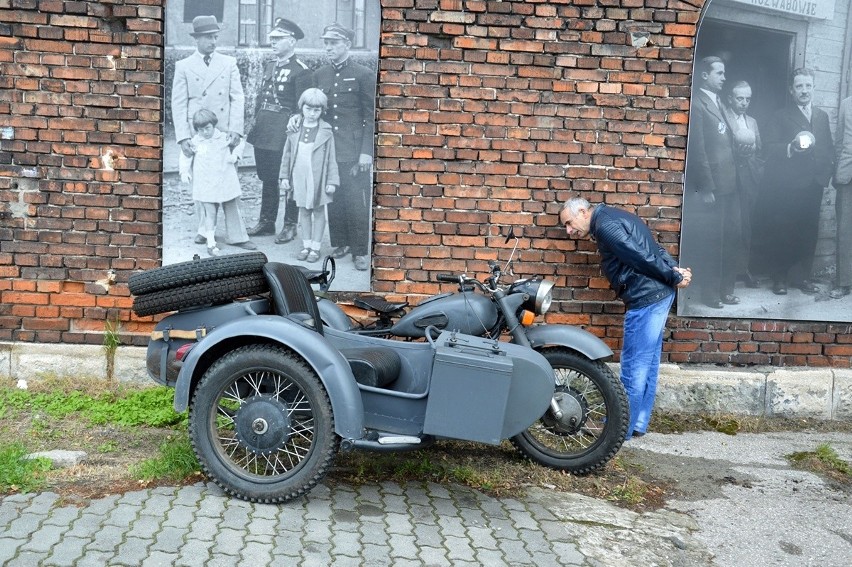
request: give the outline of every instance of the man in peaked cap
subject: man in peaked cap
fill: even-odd
[[[238,145],[244,132],[244,93],[236,59],[216,52],[216,44],[221,28],[215,16],[202,15],[193,18],[191,36],[195,39],[197,48],[194,53],[176,63],[171,95],[172,113],[176,139],[183,153],[189,157],[194,153],[189,140],[195,133],[192,124],[192,116],[201,108],[213,111],[218,119],[217,128],[228,134],[229,145],[233,148]],[[206,243],[205,237],[200,233],[194,238],[197,244]],[[203,225],[203,210],[198,213],[199,227]]]
[[[371,174],[374,140],[374,107],[376,72],[350,60],[349,53],[355,38],[355,32],[337,23],[325,26],[321,36],[329,63],[314,71],[314,84],[328,96],[328,111],[324,118],[333,128],[340,183],[333,201],[328,207],[329,231],[334,258],[342,258],[351,252],[355,269],[364,271],[369,269],[370,214],[372,205]]]
[[[257,224],[247,232],[252,236],[273,235],[276,231],[275,225],[279,209],[279,173],[287,131],[287,124],[290,117],[299,112],[298,101],[302,92],[311,86],[312,74],[306,65],[295,56],[296,42],[304,37],[304,33],[296,23],[284,18],[278,18],[268,36],[274,51],[274,58],[265,63],[262,82],[256,101],[256,111],[254,124],[246,140],[253,145],[258,178],[262,181],[261,206]],[[295,239],[298,217],[298,210],[291,193],[285,202],[284,225],[274,241],[280,245]]]

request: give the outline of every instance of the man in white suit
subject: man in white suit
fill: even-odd
[[[220,27],[215,16],[196,16],[192,21],[193,29],[191,35],[195,38],[197,49],[194,53],[176,63],[171,96],[176,139],[183,153],[187,156],[194,154],[190,142],[194,132],[191,119],[197,110],[204,108],[213,111],[218,119],[217,128],[228,134],[229,147],[235,148],[239,143],[244,131],[244,94],[236,59],[219,53],[215,49]],[[205,243],[205,237],[198,233],[194,239],[197,244]],[[199,211],[199,227],[203,222],[203,213]]]

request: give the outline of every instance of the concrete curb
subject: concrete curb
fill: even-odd
[[[852,369],[830,368],[776,368],[746,369],[688,366],[663,364],[660,371],[657,404],[657,408],[667,411],[710,412],[759,416],[802,417],[837,420],[852,420]],[[0,379],[11,385],[22,379],[32,381],[52,377],[75,379],[91,378],[107,379],[107,353],[101,345],[68,345],[0,342]],[[144,347],[117,347],[114,360],[114,377],[120,382],[154,383],[147,376]],[[612,370],[618,374],[619,364],[611,364]]]

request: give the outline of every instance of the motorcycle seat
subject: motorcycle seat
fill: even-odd
[[[358,348],[341,349],[340,352],[349,363],[356,381],[360,384],[378,388],[383,388],[388,386],[396,380],[399,375],[401,367],[401,362],[398,353],[392,349],[381,347],[362,347]]]
[[[380,314],[389,315],[394,313],[408,306],[408,302],[391,303],[378,296],[370,295],[368,296],[361,296],[353,299],[353,304],[357,307],[367,310],[372,310]]]
[[[282,317],[297,313],[305,313],[307,317],[299,318],[299,322],[323,335],[323,328],[318,306],[312,289],[301,271],[295,267],[287,264],[272,262],[267,262],[262,269],[270,288],[270,297],[276,313]]]

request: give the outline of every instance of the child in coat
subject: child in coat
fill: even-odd
[[[280,173],[280,187],[286,193],[292,192],[299,211],[299,230],[303,238],[303,249],[295,256],[300,261],[316,262],[319,258],[326,222],[326,205],[331,202],[339,180],[332,126],[320,119],[328,104],[327,96],[319,89],[310,87],[302,93],[298,102],[302,117],[299,131],[288,133],[285,145]]]
[[[224,213],[227,240],[231,245],[250,250],[256,249],[256,245],[249,241],[239,204],[241,189],[237,172],[237,165],[244,146],[243,142],[232,150],[228,144],[228,135],[216,128],[218,119],[215,113],[207,109],[200,109],[193,115],[192,119],[196,134],[190,139],[194,154],[189,158],[181,151],[179,166],[181,181],[192,183],[192,197],[203,207],[205,214],[199,233],[206,238],[208,255],[218,256],[220,251],[215,238],[218,211],[220,207]]]

